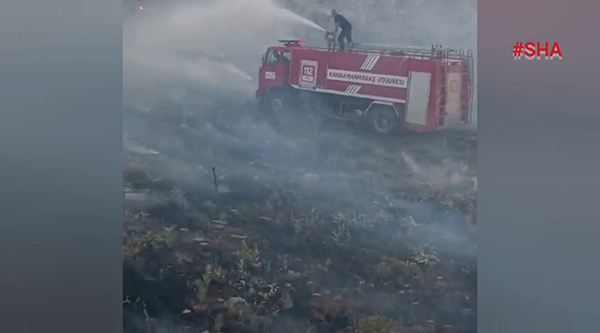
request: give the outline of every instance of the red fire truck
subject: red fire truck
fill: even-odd
[[[308,106],[302,110],[318,111],[323,116],[361,122],[377,133],[388,134],[400,128],[415,132],[429,132],[470,122],[473,93],[473,57],[471,51],[445,49],[440,46],[391,48],[387,47],[355,47],[350,51],[343,51],[305,46],[302,40],[283,40],[281,45],[269,47],[263,57],[262,65],[259,70],[259,85],[255,95],[262,106],[273,113],[280,113],[298,109],[298,105]]]

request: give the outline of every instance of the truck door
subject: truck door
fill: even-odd
[[[259,83],[264,91],[287,84],[289,80],[290,52],[275,50],[272,49],[267,51],[263,56],[263,62],[259,72]]]
[[[405,121],[410,124],[422,126],[427,125],[427,118],[429,105],[431,74],[423,72],[410,72],[407,103],[406,110],[406,116]]]
[[[447,75],[446,82],[445,86],[447,91],[446,93],[447,99],[446,99],[444,123],[446,127],[452,127],[462,123],[461,116],[461,98],[462,76],[460,72],[449,72]]]

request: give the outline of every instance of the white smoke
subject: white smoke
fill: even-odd
[[[299,29],[319,31],[320,28],[313,23],[277,6],[271,0],[223,0],[219,1],[204,1],[159,7],[125,23],[124,30],[124,82],[127,87],[141,88],[176,87],[203,89],[210,88],[250,96],[256,87],[255,76],[263,54],[267,47],[276,43],[278,39],[293,37],[294,31]]]
[[[452,188],[459,188],[463,190],[477,191],[477,177],[472,174],[466,164],[450,160],[445,160],[440,164],[431,164],[419,163],[410,155],[403,151],[401,154],[404,161],[415,180],[427,186],[431,189],[437,191],[448,190]]]

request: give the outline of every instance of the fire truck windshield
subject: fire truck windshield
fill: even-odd
[[[272,65],[281,64],[288,65],[290,62],[291,58],[291,54],[288,50],[288,52],[283,52],[276,50],[269,50],[263,57],[263,63],[266,65]]]
[[[279,63],[279,52],[274,50],[271,50],[267,53],[266,64],[275,64]]]

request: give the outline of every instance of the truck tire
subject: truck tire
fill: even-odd
[[[266,97],[265,104],[266,110],[271,117],[273,122],[275,126],[281,129],[284,129],[290,126],[292,112],[294,111],[290,109],[293,105],[291,102],[291,95],[288,91],[282,90],[278,90],[270,92]]]
[[[282,89],[279,89],[268,92],[264,97],[261,104],[263,111],[270,113],[274,113],[279,112],[285,109],[288,103],[289,95],[288,91]]]
[[[277,114],[283,112],[286,106],[287,100],[287,99],[285,95],[287,95],[282,92],[275,92],[271,94],[270,94],[267,99],[267,107],[268,111],[274,114]]]
[[[290,134],[314,133],[317,127],[318,119],[307,109],[303,99],[293,91],[287,90],[278,90],[270,93],[266,99],[266,107],[271,116],[274,126],[283,133]]]
[[[367,124],[371,131],[377,134],[384,135],[388,135],[394,133],[399,127],[399,121],[398,117],[394,111],[390,107],[380,106],[376,106],[369,110],[367,116]]]
[[[274,127],[283,134],[290,134],[296,132],[300,129],[298,120],[299,116],[298,104],[292,91],[283,89],[270,92],[266,99],[266,108]]]

